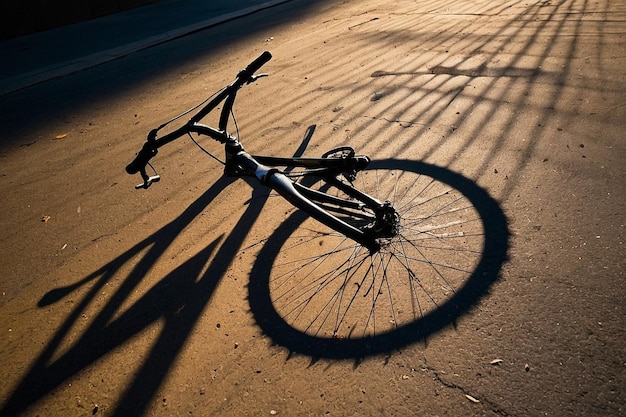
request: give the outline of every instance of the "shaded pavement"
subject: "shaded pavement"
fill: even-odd
[[[218,24],[285,3],[290,0],[223,0],[213,1],[191,0],[168,0],[95,19],[0,42],[0,53],[4,63],[0,69],[0,96],[52,79],[68,75],[189,34]]]

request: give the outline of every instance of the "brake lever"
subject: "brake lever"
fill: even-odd
[[[267,73],[259,73],[261,74],[256,74],[251,76],[247,82],[247,84],[250,84],[254,82],[258,79],[263,77],[267,77],[270,75]]]
[[[149,188],[152,184],[153,183],[158,182],[160,181],[160,177],[158,174],[153,176],[148,176],[144,168],[139,171],[143,180],[143,183],[135,185],[135,189],[139,189],[141,188],[145,189]]]

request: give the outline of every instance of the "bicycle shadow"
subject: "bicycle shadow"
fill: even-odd
[[[497,201],[474,182],[448,169],[418,161],[389,159],[372,162],[369,167],[402,170],[406,169],[442,182],[461,192],[472,204],[483,221],[484,227],[484,245],[478,264],[463,287],[459,289],[453,297],[416,321],[398,327],[391,331],[373,336],[351,339],[312,336],[290,326],[281,316],[272,301],[269,278],[272,262],[277,256],[287,237],[291,235],[307,217],[300,212],[296,212],[277,229],[261,250],[253,269],[249,290],[249,302],[256,322],[273,342],[288,348],[290,352],[302,354],[316,358],[360,360],[373,355],[389,353],[425,339],[453,324],[481,300],[488,292],[491,286],[498,278],[501,268],[507,257],[509,241],[508,222]]]
[[[222,177],[187,208],[179,217],[104,266],[71,286],[51,290],[40,299],[38,308],[58,302],[77,288],[92,282],[92,288],[76,305],[33,363],[0,411],[0,415],[17,415],[105,356],[126,343],[157,320],[164,324],[145,359],[110,414],[117,417],[144,414],[184,346],[215,290],[257,219],[270,193],[263,187],[252,187],[252,197],[245,211],[229,234],[217,237],[195,255],[163,278],[121,314],[117,314],[138,286],[176,238],[235,179]],[[292,351],[316,358],[355,359],[393,351],[423,339],[451,324],[478,302],[497,278],[508,251],[508,231],[505,217],[496,201],[473,182],[449,170],[419,162],[394,160],[392,166],[399,168],[408,163],[419,166],[421,172],[448,183],[464,193],[472,202],[485,221],[485,245],[481,261],[469,281],[450,301],[420,320],[383,335],[357,340],[315,338],[293,329],[279,317],[270,300],[268,277],[272,262],[281,246],[279,241],[291,233],[297,224],[286,222],[266,241],[258,256],[250,277],[249,290],[249,305],[258,325],[274,342]],[[137,256],[141,258],[90,324],[71,347],[59,356],[59,350],[87,307],[122,268]],[[301,154],[306,145],[306,139],[296,154]]]
[[[179,215],[180,216],[98,270],[69,286],[53,289],[44,295],[36,305],[41,308],[58,302],[73,291],[93,281],[92,287],[71,312],[45,347],[0,410],[0,415],[17,415],[107,354],[120,347],[156,321],[163,322],[163,327],[146,358],[109,415],[116,417],[143,415],[192,332],[220,281],[227,271],[257,219],[270,194],[268,188],[251,185],[252,194],[245,211],[229,234],[217,237],[199,252],[163,278],[122,314],[118,313],[137,287],[174,241],[227,187],[239,179],[223,176]],[[117,290],[70,349],[59,356],[58,352],[87,307],[121,269],[139,255],[140,260],[128,274]],[[311,125],[293,156],[301,156],[308,145],[316,126]],[[214,261],[208,262],[212,255]]]
[[[77,288],[92,282],[92,287],[71,312],[31,366],[0,411],[0,415],[17,415],[79,373],[124,344],[158,320],[163,326],[152,347],[112,412],[112,416],[142,415],[175,361],[219,283],[255,221],[269,194],[265,189],[254,188],[246,211],[229,234],[217,237],[182,265],[169,273],[123,313],[119,314],[123,305],[176,238],[234,179],[222,177],[195,201],[176,219],[101,268],[70,286],[52,290],[41,298],[37,307],[43,307],[59,301]],[[142,257],[90,324],[69,349],[59,356],[60,347],[67,341],[71,331],[89,304],[94,300],[116,273],[137,256]],[[214,252],[214,260],[207,264]]]

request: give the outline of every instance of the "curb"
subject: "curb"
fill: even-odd
[[[91,54],[84,57],[52,65],[16,76],[0,81],[0,96],[7,95],[33,86],[48,81],[69,75],[127,56],[133,53],[159,45],[214,26],[246,16],[290,1],[292,0],[272,0],[257,5],[199,22],[180,28],[169,31],[118,47]]]

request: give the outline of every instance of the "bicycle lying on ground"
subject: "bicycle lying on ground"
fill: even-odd
[[[458,174],[422,162],[398,160],[372,161],[347,146],[332,149],[318,158],[260,156],[247,154],[238,137],[229,134],[228,126],[237,92],[244,86],[268,74],[255,74],[272,56],[265,52],[237,74],[236,80],[199,105],[151,131],[143,147],[126,169],[129,174],[139,173],[144,181],[135,188],[147,188],[161,177],[147,175],[146,168],[159,148],[183,136],[192,134],[205,135],[223,144],[225,148],[224,172],[226,176],[256,178],[259,183],[272,189],[296,208],[261,251],[267,266],[255,267],[251,279],[267,284],[264,290],[277,318],[297,334],[323,340],[361,340],[395,334],[405,337],[408,332],[415,332],[415,325],[444,312],[448,315],[459,309],[469,308],[495,278],[506,255],[506,227],[504,217],[494,201],[481,188]],[[159,138],[158,133],[168,123],[199,109],[184,125]],[[222,104],[217,128],[202,124],[201,120]],[[485,222],[487,216],[496,216],[496,222]]]

